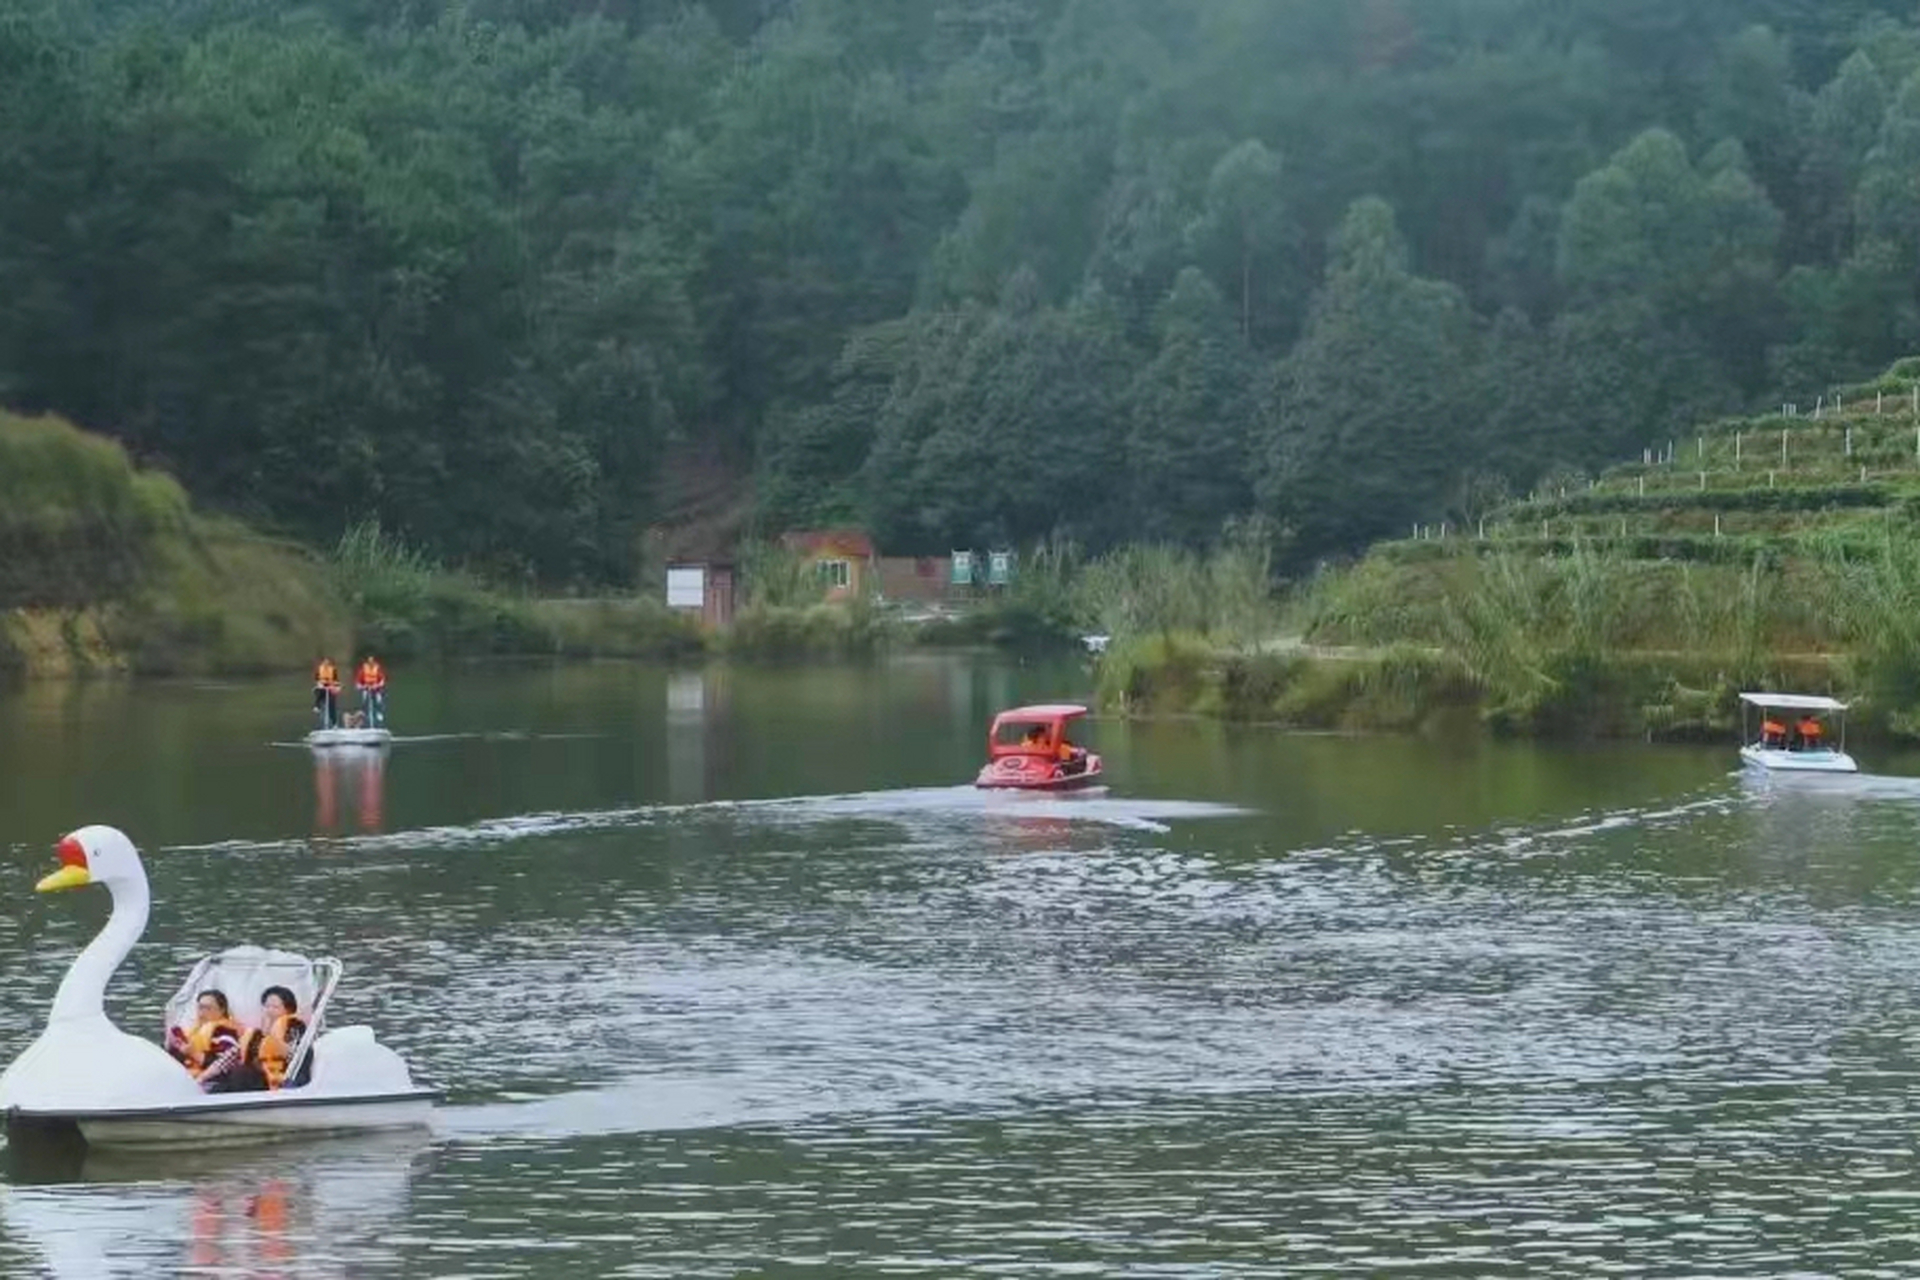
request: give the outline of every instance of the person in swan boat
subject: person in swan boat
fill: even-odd
[[[216,988],[200,992],[196,1002],[198,1021],[190,1032],[177,1027],[169,1028],[166,1048],[183,1063],[206,1093],[249,1091],[266,1087],[260,1068],[246,1059],[249,1036],[232,1017],[227,996]]]
[[[277,985],[266,988],[261,997],[262,1028],[247,1033],[243,1053],[244,1060],[257,1066],[268,1089],[280,1089],[287,1081],[287,1068],[306,1029],[306,1023],[297,1016],[298,1000],[289,988]],[[302,1063],[299,1075],[292,1083],[299,1086],[311,1078],[311,1057]]]

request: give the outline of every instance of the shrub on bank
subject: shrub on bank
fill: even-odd
[[[1118,638],[1099,662],[1097,696],[1102,704],[1128,712],[1164,711],[1183,712],[1201,710],[1200,699],[1207,686],[1209,671],[1217,666],[1217,651],[1201,637],[1187,632]]]
[[[441,566],[371,520],[346,531],[335,549],[331,565],[337,587],[352,609],[358,648],[400,660],[440,657],[542,655],[676,658],[702,653],[707,645],[697,622],[656,602],[628,597],[593,600],[535,599],[492,591],[468,575]]]
[[[190,513],[184,492],[169,476],[136,470],[121,445],[52,417],[27,418],[0,412],[0,608],[76,608],[122,598],[134,592],[153,569],[159,541],[183,533]]]
[[[856,604],[818,604],[806,607],[750,606],[736,614],[731,628],[720,639],[721,651],[729,657],[753,661],[789,661],[812,658],[837,659],[872,655],[890,641],[894,626],[882,612]]]

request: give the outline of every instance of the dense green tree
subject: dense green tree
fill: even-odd
[[[484,570],[552,582],[629,576],[636,533],[664,519],[670,455],[688,450],[752,473],[768,524],[866,519],[903,548],[1039,536],[1204,538],[1259,497],[1317,552],[1473,505],[1467,495],[1646,447],[1698,414],[1791,399],[1920,346],[1920,22],[1909,0],[1018,0],[311,0],[21,0],[0,16],[0,398],[108,430],[209,502],[318,541],[363,515]],[[1256,399],[1261,427],[1241,466],[1227,465]]]
[[[1455,447],[1471,412],[1471,378],[1476,356],[1472,314],[1459,289],[1414,275],[1391,209],[1383,201],[1368,199],[1354,205],[1335,237],[1326,282],[1313,301],[1306,330],[1280,373],[1274,412],[1264,444],[1258,490],[1269,514],[1293,532],[1299,553],[1310,555],[1339,550],[1398,530],[1435,510],[1464,463]]]
[[[877,441],[865,469],[866,510],[885,541],[905,552],[938,553],[956,545],[1008,544],[1056,534],[1097,543],[1113,539],[1123,514],[1113,478],[1124,441],[1114,427],[1128,359],[1119,314],[1111,301],[1096,291],[1057,309],[1041,304],[1038,279],[1024,270],[1011,279],[1000,306],[990,312],[975,306],[927,316],[877,425]]]
[[[1206,264],[1220,290],[1235,300],[1241,334],[1246,342],[1277,341],[1285,312],[1282,304],[1292,292],[1291,267],[1295,252],[1295,229],[1289,217],[1283,184],[1281,160],[1256,139],[1246,140],[1226,153],[1214,168],[1206,185],[1203,213],[1190,230],[1196,261]]]
[[[1847,251],[1854,228],[1853,194],[1858,184],[1862,165],[1878,137],[1887,112],[1887,86],[1868,55],[1858,51],[1847,59],[1834,79],[1816,96],[1810,114],[1807,147],[1800,178],[1798,207],[1802,215],[1794,228],[1799,261],[1832,261]]]
[[[1559,274],[1574,310],[1602,307],[1627,299],[1644,301],[1664,327],[1715,352],[1737,379],[1757,378],[1776,312],[1774,289],[1780,217],[1744,171],[1736,151],[1719,153],[1709,167],[1696,167],[1675,135],[1656,129],[1638,137],[1602,169],[1581,180],[1565,208],[1560,237]]]
[[[1256,365],[1221,294],[1200,271],[1191,267],[1181,273],[1158,315],[1158,352],[1133,382],[1123,400],[1130,420],[1126,441],[1128,536],[1200,546],[1219,534],[1223,519],[1250,506],[1246,467],[1254,408]]]

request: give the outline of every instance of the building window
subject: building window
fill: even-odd
[[[668,568],[666,577],[667,603],[670,608],[701,609],[705,601],[706,572],[703,566],[677,566]]]
[[[818,571],[825,586],[829,589],[847,589],[851,584],[851,562],[845,559],[821,560],[818,564]]]

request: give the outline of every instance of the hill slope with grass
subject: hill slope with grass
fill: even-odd
[[[56,420],[0,414],[0,669],[30,675],[116,670],[149,673],[234,673],[302,668],[322,648],[344,651],[352,633],[349,615],[320,556],[265,537],[236,523],[196,513],[171,477],[136,468],[119,445]]]
[[[1737,722],[1736,691],[1765,686],[1855,698],[1868,727],[1891,736],[1920,737],[1920,359],[1908,359],[1873,381],[1762,417],[1715,422],[1682,437],[1650,442],[1640,458],[1593,475],[1556,474],[1522,498],[1492,505],[1469,526],[1421,526],[1297,587],[1285,609],[1290,642],[1238,648],[1159,642],[1159,651],[1108,674],[1115,702],[1134,705],[1200,705],[1235,715],[1333,727],[1418,727],[1471,711],[1503,731],[1559,736],[1727,737]]]
[[[655,602],[637,599],[551,600],[504,594],[422,555],[370,522],[354,527],[329,554],[262,535],[237,521],[196,511],[170,476],[136,467],[119,444],[50,417],[32,418],[0,413],[0,674],[29,677],[100,673],[229,675],[304,672],[321,651],[340,657],[367,646],[398,661],[486,655],[667,656],[700,651],[705,642],[694,625]]]

